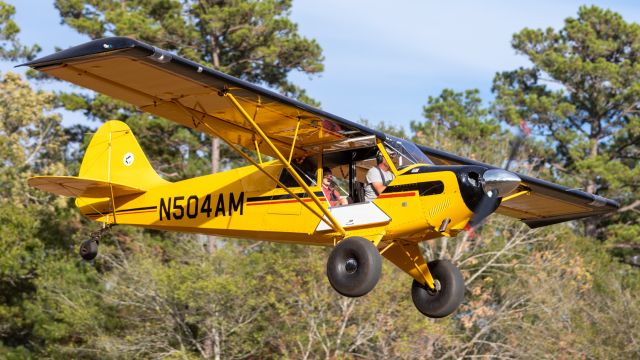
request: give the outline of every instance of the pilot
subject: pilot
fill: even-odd
[[[376,155],[376,165],[369,170],[366,175],[365,196],[365,201],[372,201],[377,198],[379,194],[383,192],[387,186],[394,178],[394,174],[390,171],[390,167],[382,153],[378,152]]]
[[[322,190],[324,195],[329,202],[330,206],[334,206],[347,205],[348,201],[346,197],[342,197],[339,192],[336,188],[336,184],[333,176],[331,170],[327,167],[323,167]]]

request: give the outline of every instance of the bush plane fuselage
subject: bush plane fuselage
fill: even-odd
[[[82,214],[98,222],[113,223],[115,218],[118,224],[136,225],[161,230],[168,230],[304,244],[333,245],[343,236],[331,228],[288,192],[296,193],[307,206],[315,206],[303,188],[291,181],[284,166],[275,159],[262,164],[262,171],[251,165],[218,173],[171,183],[165,182],[144,192],[115,197],[115,211],[110,198],[78,197],[76,202]],[[357,199],[349,205],[330,207],[321,190],[322,160],[318,157],[310,164],[317,164],[316,169],[308,169],[305,179],[310,189],[342,225],[348,236],[364,236],[376,242],[392,238],[418,242],[426,239],[453,235],[462,230],[473,213],[463,196],[460,185],[467,187],[471,195],[474,191],[470,184],[463,183],[459,174],[466,170],[477,175],[482,170],[472,166],[447,167],[424,164],[410,164],[399,171],[393,166],[396,177],[390,186],[371,203]],[[114,140],[112,147],[114,162],[132,151],[125,145],[121,146]],[[354,178],[344,180],[358,182],[367,170],[358,168]],[[287,191],[266,175],[265,171],[289,186]],[[340,155],[351,158],[352,150],[342,154],[331,154],[334,160]],[[332,163],[333,168],[351,167],[351,163],[343,164]],[[116,171],[137,171],[130,165]],[[127,126],[110,122],[107,126]],[[101,129],[95,136],[99,139],[103,134]],[[343,194],[353,197],[345,188]],[[158,176],[149,171],[146,176]],[[137,180],[145,184],[144,176]]]

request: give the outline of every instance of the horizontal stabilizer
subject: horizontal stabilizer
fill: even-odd
[[[47,192],[59,195],[73,197],[101,198],[106,197],[111,197],[111,190],[114,196],[130,195],[145,192],[145,190],[121,184],[111,183],[104,181],[92,179],[67,176],[37,176],[28,179],[28,184],[31,186]]]

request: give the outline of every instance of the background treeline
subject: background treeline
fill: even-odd
[[[42,83],[55,81],[30,72],[27,79],[9,72],[0,76],[0,358],[380,358],[630,358],[640,358],[640,223],[640,167],[640,25],[626,22],[619,14],[595,7],[583,7],[559,29],[524,29],[513,36],[512,47],[531,61],[529,67],[497,72],[493,86],[494,101],[485,104],[476,88],[459,92],[448,89],[426,100],[423,120],[412,122],[409,130],[386,124],[369,124],[420,143],[515,170],[621,201],[621,211],[608,216],[533,230],[514,220],[495,215],[475,233],[426,243],[424,250],[429,259],[450,258],[462,268],[467,286],[465,302],[453,316],[435,321],[420,316],[410,300],[410,278],[387,263],[375,291],[360,299],[343,298],[332,290],[324,276],[328,249],[223,239],[118,226],[101,240],[101,255],[91,263],[82,261],[76,253],[79,242],[99,226],[80,217],[72,201],[27,188],[26,179],[35,174],[75,175],[92,130],[107,119],[121,119],[131,126],[156,169],[168,180],[178,180],[241,164],[228,149],[212,139],[98,94],[40,91]],[[286,79],[291,70],[314,74],[323,71],[321,45],[300,35],[288,16],[291,0],[248,1],[56,0],[55,5],[64,24],[92,38],[127,34],[207,65],[316,105],[302,90]],[[14,61],[31,59],[39,53],[39,46],[21,44],[13,7],[0,1],[0,57]],[[62,128],[58,108],[82,112],[90,122]],[[508,162],[516,143],[518,151]]]

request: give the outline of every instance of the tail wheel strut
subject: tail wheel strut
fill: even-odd
[[[89,239],[83,241],[80,246],[79,251],[79,255],[85,260],[89,261],[95,259],[98,253],[98,247],[100,238],[108,231],[109,231],[113,224],[108,224],[101,229],[92,233]]]

